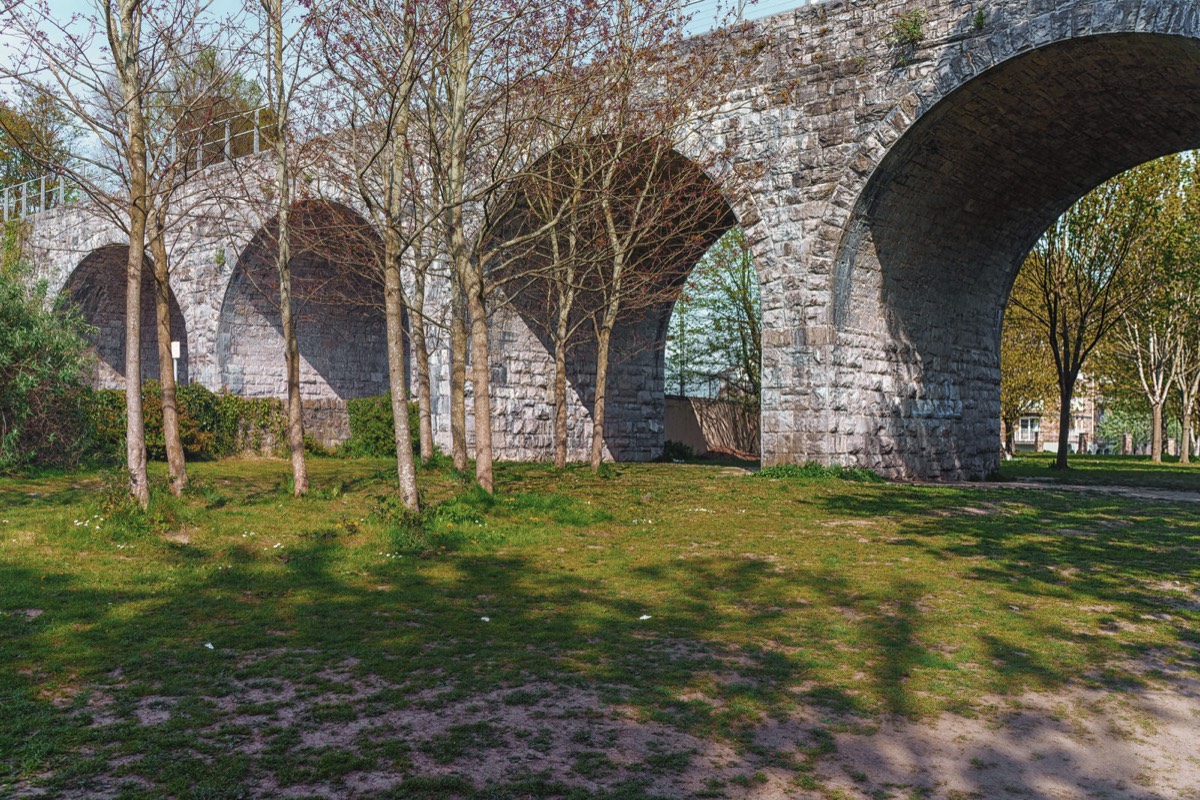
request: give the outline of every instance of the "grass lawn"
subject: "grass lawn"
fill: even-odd
[[[285,462],[252,460],[192,465],[195,487],[180,501],[158,494],[148,519],[124,511],[112,479],[98,473],[0,480],[0,796],[161,798],[320,797],[730,797],[861,796],[829,784],[824,767],[843,733],[869,733],[888,719],[929,723],[946,714],[987,720],[1031,692],[1138,692],[1178,670],[1195,675],[1200,644],[1200,506],[1043,489],[980,490],[810,479],[772,480],[713,465],[620,465],[599,475],[538,465],[501,465],[495,499],[468,491],[444,469],[421,473],[427,501],[437,505],[420,528],[394,522],[391,465],[384,461],[313,459],[313,496],[295,501],[287,494]],[[973,797],[871,780],[854,774],[864,797]],[[1122,463],[1121,475],[1194,482],[1200,471]],[[1037,471],[1033,458],[1005,468],[1010,476]],[[1072,480],[1101,469],[1080,458]]]
[[[1011,461],[1002,463],[1001,478],[1013,480],[1032,479],[1061,484],[1088,485],[1109,485],[1200,492],[1200,461],[1181,465],[1176,458],[1164,456],[1164,463],[1154,465],[1148,456],[1070,456],[1068,462],[1070,468],[1065,471],[1053,470],[1055,455],[1046,453],[1033,454],[1022,454]]]

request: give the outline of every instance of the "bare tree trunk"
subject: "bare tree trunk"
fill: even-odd
[[[159,367],[165,448],[167,457],[170,492],[178,497],[188,485],[185,457],[181,440],[177,404],[177,393],[171,342],[169,270],[167,250],[164,239],[163,221],[157,218],[150,244],[156,293],[156,309]]]
[[[1152,413],[1151,459],[1153,463],[1162,463],[1163,439],[1163,402],[1154,402],[1151,405]]]
[[[476,480],[485,491],[491,494],[494,490],[492,429],[490,398],[490,371],[488,319],[481,286],[473,276],[467,294],[468,311],[470,318],[470,327],[472,366],[471,372],[475,426]]]
[[[1014,424],[1014,421],[1004,420],[1005,436],[1005,450],[1009,456],[1015,456],[1016,450],[1015,438],[1016,434],[1015,428],[1019,421]]]
[[[472,262],[466,239],[463,207],[467,178],[468,127],[466,121],[471,67],[472,20],[473,0],[464,0],[457,5],[452,30],[453,47],[448,59],[449,115],[446,178],[449,199],[445,232],[448,254],[465,299],[470,328],[475,435],[476,481],[486,491],[491,493],[494,487],[489,374],[488,320],[484,294],[482,264]]]
[[[468,462],[466,436],[465,397],[467,344],[468,340],[466,327],[465,312],[461,289],[455,284],[452,289],[450,335],[451,341],[450,390],[450,419],[453,461],[455,469],[461,472],[467,469]]]
[[[1192,429],[1192,408],[1185,404],[1182,416],[1182,429],[1180,459],[1181,464],[1190,464]]]
[[[566,348],[565,337],[558,337],[555,343],[554,409],[555,465],[559,470],[566,466],[568,453],[568,431],[566,385]]]
[[[290,263],[290,181],[288,151],[288,105],[284,80],[282,0],[270,0],[267,7],[274,83],[276,179],[277,207],[277,236],[276,265],[280,281],[280,308],[282,333],[284,340],[287,383],[287,415],[288,441],[292,466],[294,495],[298,497],[308,494],[309,484],[304,448],[304,436],[300,382],[300,359],[293,308]]]
[[[419,424],[419,442],[421,463],[426,463],[433,457],[434,447],[432,419],[431,386],[429,364],[429,354],[424,315],[425,303],[425,285],[424,276],[418,271],[414,288],[414,312],[410,316],[412,352],[415,369]]]
[[[292,468],[294,496],[299,497],[308,493],[309,485],[304,447],[304,437],[302,400],[300,390],[300,358],[293,311],[290,265],[290,246],[285,232],[288,227],[288,210],[285,206],[280,209],[279,220],[280,233],[277,256],[277,265],[280,281],[280,302],[281,324],[284,341],[287,384],[287,415],[288,443]]]
[[[1062,377],[1060,381],[1060,405],[1058,446],[1055,464],[1055,468],[1063,470],[1069,469],[1068,459],[1070,448],[1071,405],[1077,374],[1069,374]]]
[[[142,395],[141,336],[141,289],[148,210],[148,177],[145,120],[143,113],[139,55],[141,24],[141,10],[137,0],[121,0],[117,10],[110,4],[106,7],[109,39],[126,105],[128,132],[129,202],[129,244],[127,257],[126,316],[126,416],[127,463],[131,494],[143,510],[149,506],[149,495]],[[113,19],[113,10],[118,11],[118,19]]]
[[[127,261],[125,353],[125,370],[127,463],[131,494],[143,510],[149,506],[149,494],[142,397],[141,332],[141,290],[146,222],[146,211],[141,205],[144,201],[144,196],[135,198],[130,205],[130,243]]]
[[[403,301],[401,287],[400,243],[395,231],[389,229],[386,233],[384,262],[385,294],[385,314],[388,342],[387,353],[398,477],[401,496],[406,507],[413,512],[420,511],[411,436],[407,414],[408,385],[404,354]]]
[[[611,328],[605,326],[600,331],[597,338],[597,360],[595,378],[590,466],[593,472],[599,471],[603,456],[605,415],[607,395],[607,375],[609,368],[609,355],[611,335]]]

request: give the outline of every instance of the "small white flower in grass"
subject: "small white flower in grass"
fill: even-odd
[[[490,622],[490,617],[486,616],[483,616],[479,619],[483,622]]]
[[[213,650],[214,648],[213,644],[211,642],[207,642],[203,645],[206,649]]]
[[[648,615],[644,614],[639,617],[639,620],[644,621],[644,620],[648,620],[652,618],[651,615]]]

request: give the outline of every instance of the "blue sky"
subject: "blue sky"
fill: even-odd
[[[775,14],[805,4],[809,0],[759,0],[755,2],[748,2],[745,12],[747,18],[752,19]],[[729,8],[731,3],[735,3],[739,0],[684,0],[690,12],[695,15],[697,25],[706,25],[717,15],[719,7]],[[66,16],[74,12],[88,10],[93,6],[89,0],[50,0],[50,7],[56,15]],[[218,15],[232,14],[242,7],[242,0],[212,0],[210,10]]]

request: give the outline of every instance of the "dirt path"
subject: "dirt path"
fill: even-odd
[[[1200,503],[1200,492],[1115,485],[1062,484],[1047,480],[1032,478],[1023,478],[1012,481],[956,482],[934,482],[922,481],[906,482],[906,485],[961,488],[987,490],[1003,490],[1022,489],[1103,494],[1141,500],[1168,502]]]

